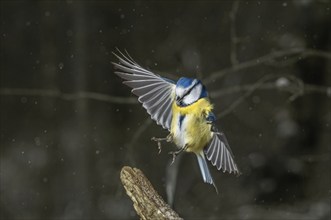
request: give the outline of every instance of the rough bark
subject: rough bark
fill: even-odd
[[[151,219],[171,220],[176,219],[182,219],[175,211],[171,209],[169,205],[165,203],[161,196],[157,193],[150,182],[145,176],[142,171],[136,168],[132,168],[127,166],[124,166],[121,171],[120,177],[126,192],[133,202],[133,205],[136,211],[140,218],[144,220]]]

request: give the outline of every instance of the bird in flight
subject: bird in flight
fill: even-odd
[[[115,73],[124,80],[124,84],[132,88],[132,93],[138,96],[138,100],[156,123],[169,131],[169,135],[164,138],[153,138],[151,139],[158,142],[159,150],[161,150],[161,141],[173,142],[179,150],[170,152],[173,156],[173,162],[176,156],[182,152],[192,152],[196,155],[204,183],[213,184],[216,190],[217,189],[208,167],[206,159],[210,161],[218,170],[239,175],[240,173],[227,140],[223,132],[218,131],[215,124],[216,118],[213,112],[213,106],[208,97],[208,93],[205,87],[200,80],[191,78],[183,77],[179,78],[176,82],[158,75],[142,67],[132,59],[128,53],[124,54],[118,50],[118,54],[113,53],[118,59],[119,63],[113,62],[113,64],[117,70]]]

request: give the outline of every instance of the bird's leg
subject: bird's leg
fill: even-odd
[[[173,164],[177,155],[184,151],[188,148],[188,145],[185,145],[185,146],[176,151],[172,151],[168,153],[171,154],[172,154],[173,158],[172,159],[171,166]]]
[[[162,153],[161,152],[161,147],[162,149],[161,142],[162,141],[171,142],[172,140],[172,136],[170,133],[168,136],[164,138],[160,138],[152,137],[151,139],[152,141],[156,141],[158,145],[158,150],[159,150],[158,154]]]

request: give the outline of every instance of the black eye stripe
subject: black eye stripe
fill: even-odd
[[[198,85],[199,82],[198,81],[185,93],[182,97],[182,99],[189,94],[190,94],[190,93],[193,89],[194,88]]]

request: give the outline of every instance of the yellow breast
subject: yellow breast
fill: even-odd
[[[173,104],[172,109],[173,116],[171,126],[171,133],[174,139],[175,144],[179,147],[183,147],[187,144],[187,151],[194,152],[198,153],[208,144],[211,139],[212,135],[211,130],[211,125],[207,123],[206,118],[208,113],[212,111],[213,107],[212,105],[207,99],[203,98],[192,104],[188,106],[184,107],[180,107],[175,103]]]

